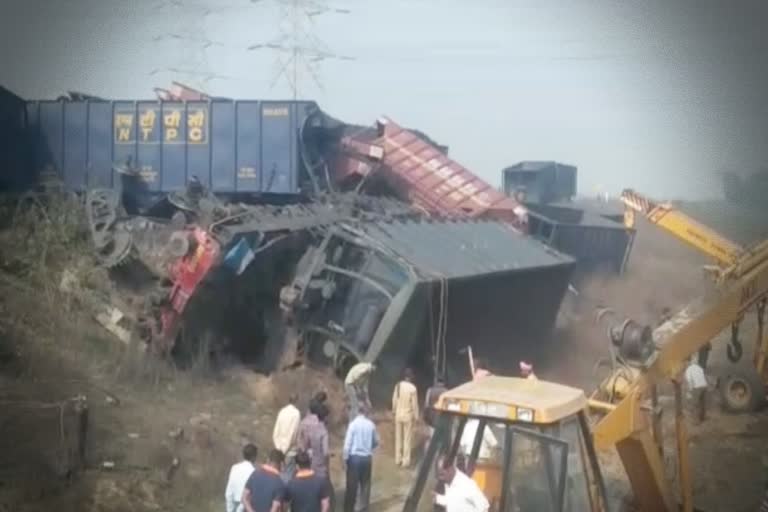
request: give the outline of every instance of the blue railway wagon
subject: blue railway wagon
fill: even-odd
[[[170,102],[154,100],[142,101],[26,101],[27,130],[32,136],[33,170],[55,169],[70,190],[115,186],[116,177],[112,166],[127,166],[136,169],[149,192],[164,193],[181,190],[194,175],[216,193],[246,193],[297,194],[299,190],[301,166],[299,135],[307,118],[319,108],[314,102],[300,101],[219,100]]]

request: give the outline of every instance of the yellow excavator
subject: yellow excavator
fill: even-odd
[[[671,234],[714,260],[714,265],[705,268],[714,276],[717,289],[701,302],[709,301],[714,303],[715,314],[731,328],[731,338],[726,348],[727,357],[732,364],[719,378],[719,387],[724,408],[731,412],[752,412],[763,404],[768,376],[766,361],[768,357],[768,335],[765,330],[766,293],[759,280],[766,278],[759,273],[768,256],[768,240],[748,249],[730,240],[669,204],[655,202],[628,188],[620,196],[625,206],[625,225],[632,229],[636,213],[642,215],[647,221]],[[743,349],[740,337],[740,325],[748,313],[756,314],[757,331],[751,361],[743,361]],[[657,337],[665,339],[669,337],[691,317],[702,304],[694,304],[663,324],[657,331]],[[706,347],[711,340],[720,333],[707,326],[703,328],[701,346]],[[719,297],[726,290],[738,288],[737,301],[731,304]]]
[[[725,381],[740,410],[751,410],[765,400],[765,360],[768,343],[763,322],[768,291],[768,240],[746,250],[669,206],[656,204],[629,190],[621,196],[633,213],[626,215],[629,223],[635,211],[716,258],[717,286],[713,292],[689,305],[654,330],[627,320],[613,324],[609,330],[615,365],[614,372],[600,387],[612,389],[608,399],[588,398],[582,390],[546,381],[508,377],[489,377],[459,386],[442,394],[434,407],[437,414],[435,431],[403,508],[404,512],[432,509],[432,500],[424,497],[435,490],[435,461],[461,465],[485,493],[492,512],[584,511],[599,512],[610,510],[606,489],[596,451],[615,447],[627,474],[637,504],[642,512],[694,512],[687,435],[683,409],[682,375],[692,356],[729,326],[737,325],[752,308],[758,313],[758,338],[752,363],[731,371]],[[657,387],[666,381],[672,384],[674,396],[677,485],[665,474],[663,437]]]

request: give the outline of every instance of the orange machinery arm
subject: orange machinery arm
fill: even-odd
[[[615,446],[625,468],[635,495],[643,511],[671,512],[679,510],[672,484],[666,477],[659,439],[653,439],[652,414],[645,405],[660,381],[671,379],[676,385],[678,462],[683,510],[692,511],[692,488],[687,455],[687,438],[681,412],[679,378],[690,357],[722,331],[742,317],[747,309],[768,298],[768,239],[742,255],[724,274],[725,278],[712,294],[690,305],[654,332],[655,350],[645,361],[639,376],[632,384],[625,398],[596,424],[594,431],[596,445],[600,448]],[[762,351],[768,345],[766,336],[762,341]]]
[[[735,264],[743,252],[744,248],[708,227],[685,214],[670,204],[658,203],[630,189],[625,189],[621,194],[620,198],[625,206],[625,224],[630,228],[634,223],[634,214],[638,213],[645,217],[649,222],[662,228],[671,234],[702,252],[715,259],[719,267],[728,267]]]

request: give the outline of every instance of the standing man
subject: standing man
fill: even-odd
[[[485,360],[486,359],[478,358],[474,362],[474,367],[473,380],[475,381],[488,376],[493,375],[488,369],[487,364]]]
[[[368,388],[371,373],[375,370],[375,364],[364,362],[360,362],[351,367],[344,381],[349,407],[349,420],[353,421],[358,414],[358,410],[361,404],[366,406],[371,411],[371,406],[369,397]]]
[[[326,423],[329,412],[328,408],[322,402],[314,400],[310,404],[310,411],[300,424],[298,440],[298,450],[306,453],[311,461],[311,469],[317,477],[324,478],[333,510],[334,491],[330,476],[329,464],[330,460],[329,445],[329,436]]]
[[[404,378],[395,387],[392,399],[392,410],[394,415],[395,425],[395,459],[396,465],[406,468],[410,466],[412,447],[413,424],[418,421],[419,417],[417,390],[413,382],[413,371],[408,367],[404,372]]]
[[[293,459],[295,455],[295,451],[297,435],[301,418],[301,414],[296,405],[299,397],[295,394],[291,394],[289,398],[289,403],[280,410],[277,416],[273,431],[273,439],[274,447],[279,450],[285,455],[286,461],[286,480],[290,479],[293,475]]]
[[[434,434],[435,424],[435,415],[434,406],[442,393],[447,391],[444,381],[442,377],[436,377],[434,384],[428,388],[425,394],[425,397],[423,413],[424,420],[427,426],[427,438],[424,444],[424,454]]]
[[[702,423],[706,418],[706,397],[708,385],[704,371],[697,361],[696,357],[691,357],[689,365],[685,371],[684,375],[687,389],[689,396],[693,401],[696,412],[696,418],[698,423]]]
[[[310,406],[312,402],[317,402],[325,405],[327,401],[327,393],[323,390],[316,392],[313,396],[310,401]]]
[[[284,457],[283,453],[279,450],[273,449],[270,454],[267,462],[254,470],[247,482],[243,493],[242,502],[246,512],[280,512],[285,492],[285,485],[280,473]]]
[[[707,365],[710,353],[712,349],[712,345],[711,342],[707,342],[698,352],[698,363],[701,368],[706,372]]]
[[[243,512],[244,508],[241,502],[246,483],[253,472],[258,454],[258,448],[254,445],[250,443],[245,445],[242,451],[243,460],[235,464],[231,467],[225,493],[226,512]]]
[[[446,512],[487,512],[490,506],[489,502],[475,481],[461,471],[453,464],[449,464],[443,456],[438,459],[438,469],[437,474],[439,482],[444,485],[444,493],[435,495],[435,504],[444,507]]]
[[[433,385],[427,389],[425,394],[424,409],[424,419],[426,424],[433,430],[435,421],[434,406],[442,394],[448,390],[442,377],[437,377]]]
[[[296,456],[296,463],[298,470],[293,478],[288,484],[286,490],[286,501],[290,508],[291,512],[330,512],[330,495],[325,479],[314,472],[311,467],[311,459],[308,453],[300,450]]]
[[[472,380],[482,379],[483,377],[487,377],[492,374],[488,369],[488,365],[485,360],[478,357],[474,362],[475,367],[475,371],[472,375]]]
[[[373,453],[379,444],[379,437],[374,424],[367,416],[368,410],[366,406],[361,406],[357,415],[349,425],[345,437],[343,452],[343,459],[346,466],[346,486],[344,504],[344,512],[355,512],[355,504],[359,494],[360,512],[368,512],[370,500],[372,466],[372,459]]]
[[[310,411],[300,423],[297,446],[300,451],[304,451],[310,456],[312,463],[312,469],[319,473],[327,472],[329,459],[329,437],[325,420],[327,416],[327,407],[321,403],[313,401],[310,405]]]
[[[493,459],[494,451],[498,448],[499,443],[491,428],[490,424],[486,424],[482,433],[482,439],[478,456],[478,461],[487,461]],[[460,441],[460,450],[463,455],[468,458],[472,450],[479,425],[479,419],[469,419],[466,423]]]
[[[520,371],[522,377],[531,380],[536,380],[537,378],[533,370],[533,365],[524,361],[520,361],[519,365]]]

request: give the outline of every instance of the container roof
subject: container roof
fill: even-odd
[[[573,259],[552,249],[540,242],[514,230],[507,224],[494,220],[407,220],[375,221],[363,224],[362,228],[368,235],[377,240],[414,266],[417,273],[427,279],[442,277],[449,278],[466,277],[499,272],[522,271],[538,268],[574,264]]]
[[[556,166],[571,168],[576,168],[572,165],[554,161],[522,161],[505,168],[502,172],[518,172],[522,171],[529,172],[536,172]]]
[[[543,205],[535,203],[527,203],[526,205],[530,211],[530,215],[537,215],[551,222],[566,225],[574,225],[605,228],[608,229],[626,229],[623,223],[615,221],[605,217],[601,214],[589,209],[583,209],[579,203],[572,202],[568,203],[552,203]],[[575,218],[579,221],[567,220]]]

